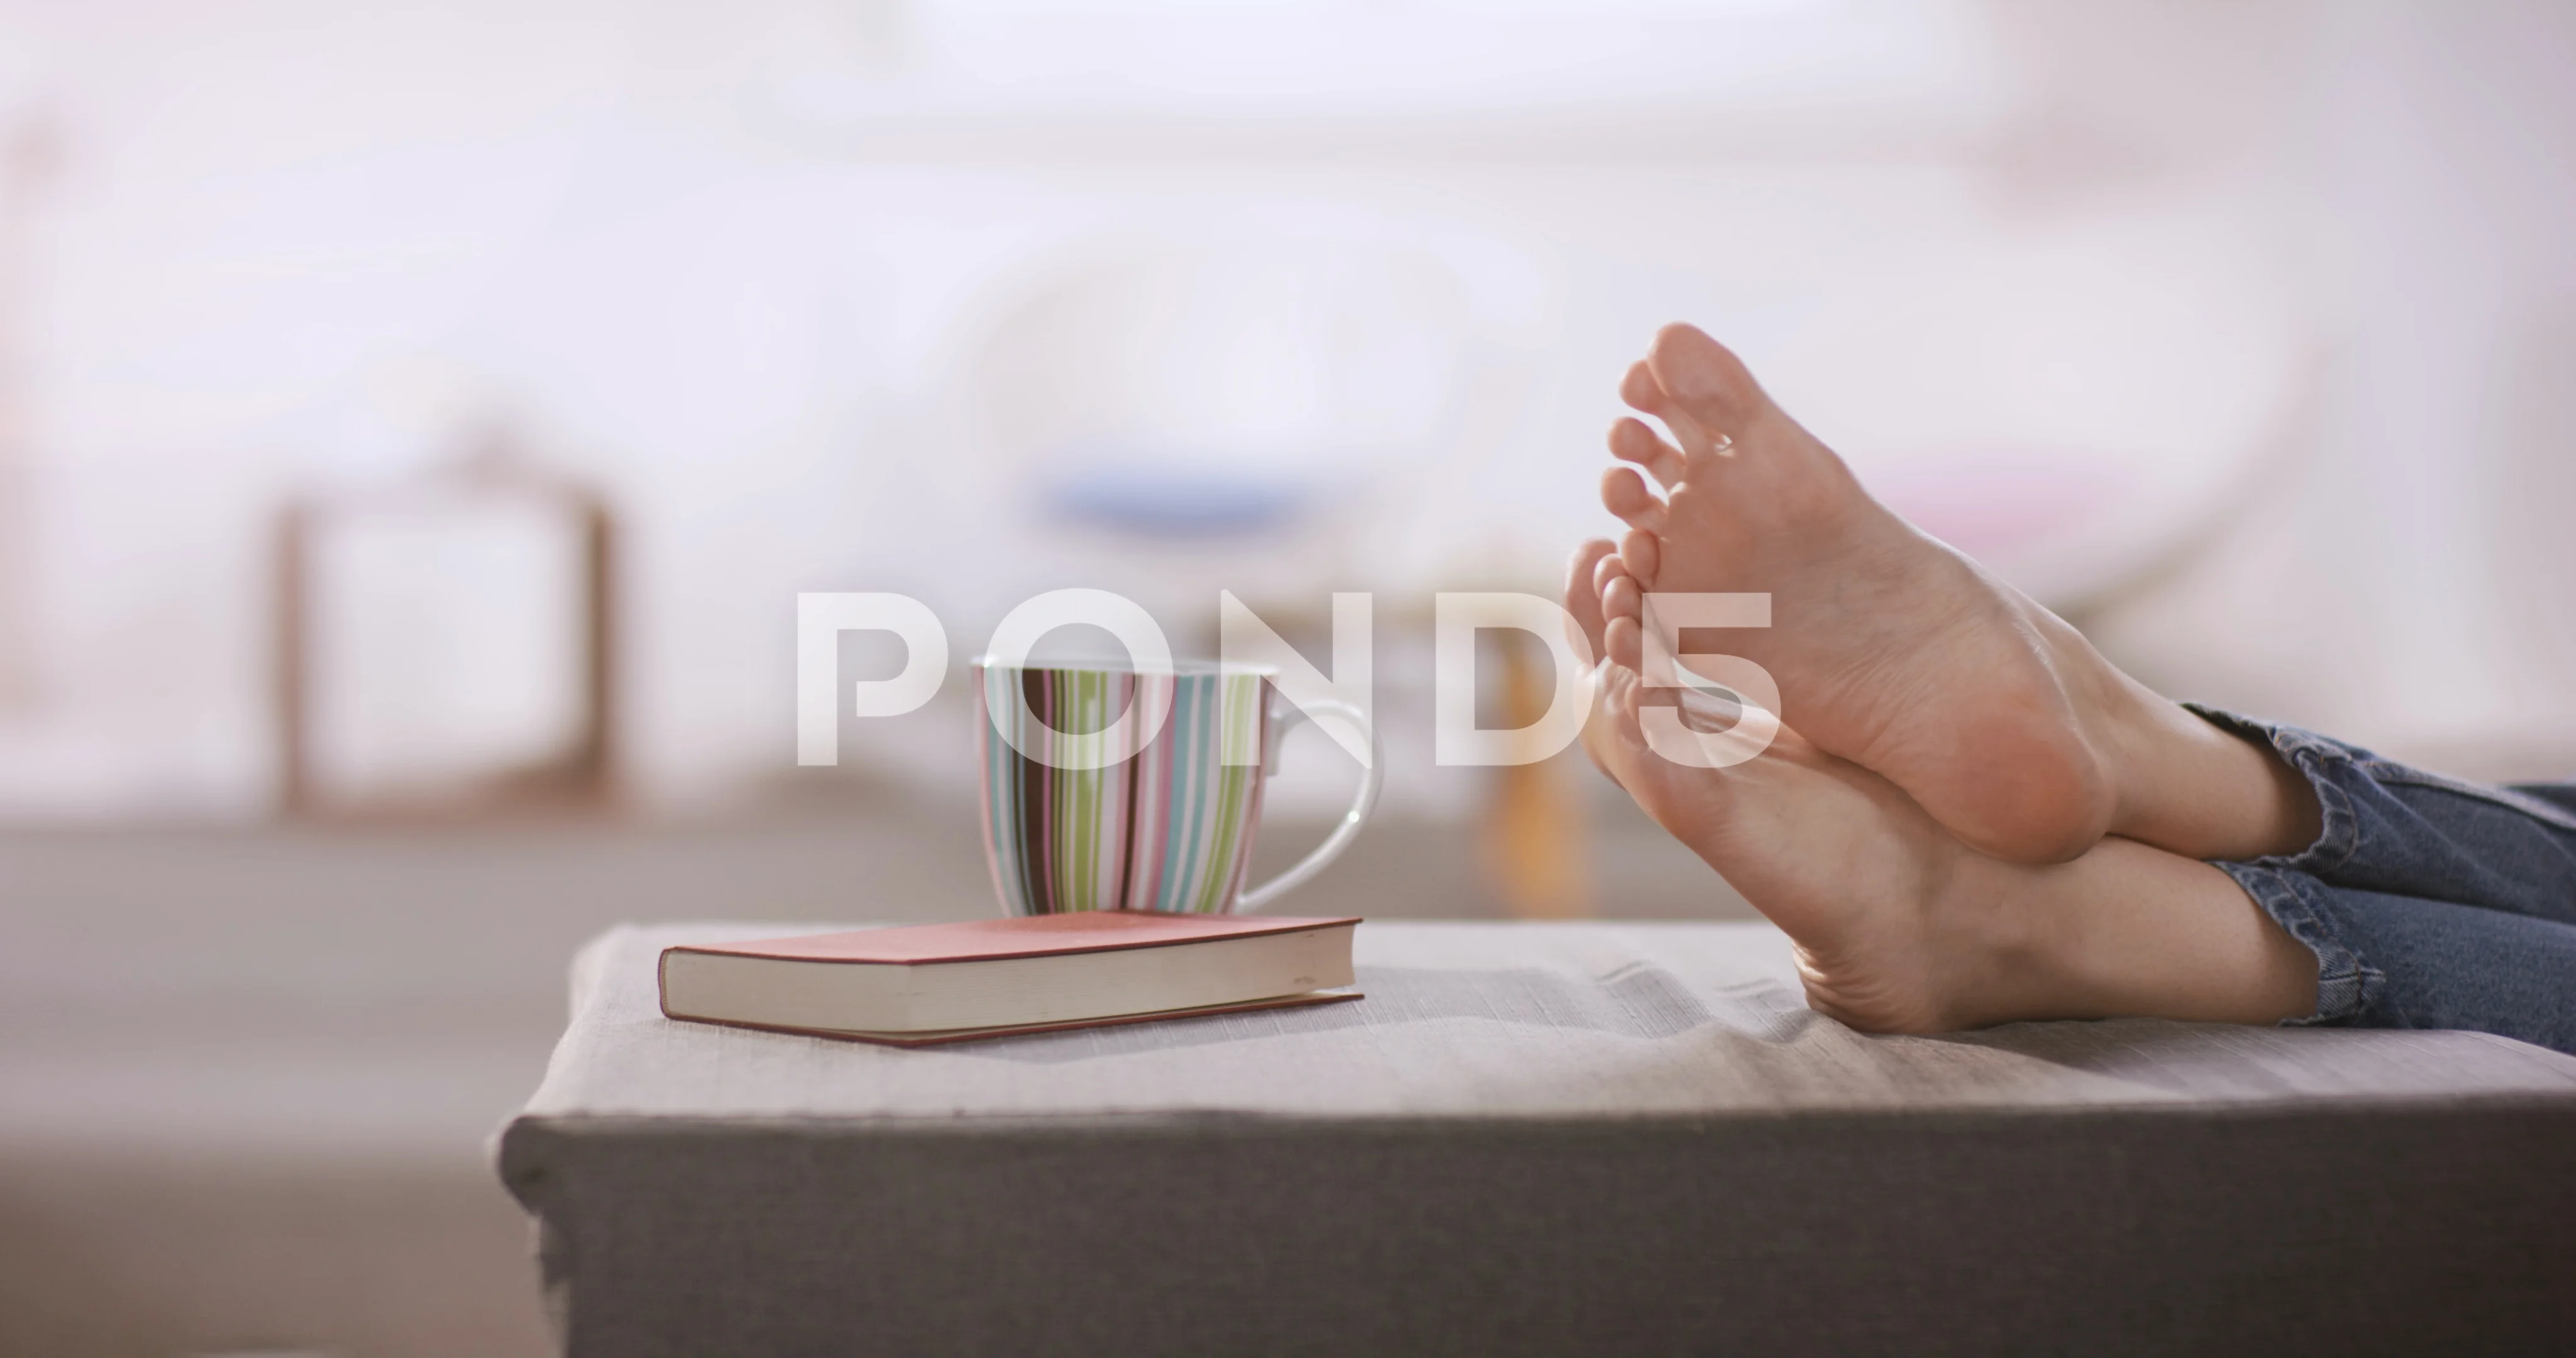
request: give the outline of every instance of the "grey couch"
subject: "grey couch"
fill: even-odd
[[[2138,1021],[2025,1025],[1942,1039],[1862,1037],[1803,1008],[1781,936],[1762,925],[1379,924],[1360,930],[1362,1003],[905,1051],[667,1022],[653,1006],[652,959],[670,941],[761,932],[743,924],[616,931],[577,962],[574,1017],[541,1089],[499,1142],[502,1177],[541,1224],[544,1279],[569,1352],[578,1355],[1045,1353],[2279,1353],[2576,1351],[2576,1059],[2477,1034],[2245,1029]]]

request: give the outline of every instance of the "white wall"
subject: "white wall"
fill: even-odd
[[[2484,749],[2570,717],[2563,372],[2570,356],[2567,18],[2551,7],[1794,4],[1524,8],[1508,21],[1423,6],[1121,7],[1064,20],[980,3],[180,5],[135,3],[0,9],[0,115],[53,119],[63,168],[32,211],[21,332],[34,694],[0,719],[0,804],[35,814],[256,814],[269,797],[262,524],[289,488],[395,473],[495,409],[616,495],[633,529],[628,728],[644,792],[668,808],[718,804],[788,765],[788,595],[798,588],[906,588],[941,608],[964,655],[1010,601],[1076,577],[1186,600],[1251,574],[1276,597],[1373,586],[1387,614],[1438,586],[1541,585],[1573,538],[1609,526],[1587,502],[1617,371],[1662,320],[1694,318],[1741,346],[1782,395],[1901,504],[2096,624],[2107,645],[2156,681],[2409,748]],[[1455,339],[1450,386],[1363,461],[1383,475],[1310,537],[1233,552],[1127,550],[1043,521],[990,362],[993,326],[1069,276],[1213,250],[1247,258],[1405,259],[1449,299],[1415,320]],[[1322,32],[1453,61],[1353,63]],[[947,737],[883,733],[889,760]]]
[[[2569,776],[2576,762],[2576,564],[2567,523],[2575,512],[2576,390],[2576,103],[2576,13],[2552,5],[2400,6],[2319,6],[2288,74],[2297,82],[2281,169],[2297,186],[2289,216],[2324,351],[2315,398],[2282,439],[2281,460],[2215,547],[2172,579],[2099,618],[2104,643],[2162,685],[2274,712],[2406,755],[2493,777]]]

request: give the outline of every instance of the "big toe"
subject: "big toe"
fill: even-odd
[[[1581,544],[1572,558],[1564,591],[1564,607],[1569,618],[1569,639],[1575,642],[1589,661],[1603,655],[1605,619],[1601,606],[1601,592],[1597,582],[1599,565],[1606,559],[1615,559],[1616,547],[1606,539],[1594,539]]]
[[[1697,327],[1676,322],[1659,331],[1645,360],[1664,396],[1696,420],[1724,434],[1737,432],[1768,408],[1769,400],[1738,356]]]
[[[1589,700],[1587,718],[1580,737],[1588,755],[1611,780],[1635,794],[1639,774],[1655,772],[1646,766],[1642,757],[1647,753],[1636,712],[1639,677],[1633,669],[1613,663],[1599,665],[1587,674],[1585,695]]]

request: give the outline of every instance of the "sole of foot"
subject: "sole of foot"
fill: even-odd
[[[2012,998],[2031,978],[2038,934],[1993,895],[1965,889],[1980,861],[1885,780],[1818,750],[1786,729],[1761,756],[1723,770],[1696,769],[1667,762],[1645,746],[1638,714],[1664,696],[1642,689],[1636,672],[1605,660],[1592,673],[1594,711],[1584,737],[1591,756],[1662,826],[1689,847],[1791,938],[1809,1007],[1859,1030],[1886,1033],[1939,1033],[2025,1016]]]
[[[1595,541],[1576,553],[1565,591],[1571,627],[1600,659],[1586,677],[1586,752],[1646,811],[1791,937],[1810,1007],[1865,1032],[1932,1033],[2014,1020],[2132,1015],[2264,1024],[2312,1012],[2317,978],[2316,957],[2266,917],[2225,873],[2204,863],[2121,838],[2107,838],[2070,864],[2038,865],[2005,861],[1968,848],[1890,781],[1825,752],[1785,725],[1762,753],[1718,769],[1675,763],[1656,751],[1644,732],[1645,713],[1667,703],[1685,728],[1711,724],[1614,657],[1635,644],[1637,620],[1600,581],[1621,569],[1612,544]]]
[[[2108,761],[2110,713],[2128,698],[2125,684],[2074,629],[1876,502],[1838,456],[1775,405],[1736,356],[1695,327],[1665,327],[1621,386],[1627,404],[1665,425],[1669,441],[1640,419],[1623,418],[1610,433],[1610,451],[1656,481],[1660,495],[1631,467],[1614,467],[1603,480],[1602,502],[1630,528],[1614,559],[1638,593],[1760,592],[1771,595],[1772,627],[1729,632],[1727,649],[1766,668],[1780,687],[1786,720],[1820,753],[1859,765],[1889,781],[1968,847],[2009,861],[2065,862],[2101,839],[2118,809]],[[1624,668],[1638,668],[1632,630],[1613,626],[1606,639]]]

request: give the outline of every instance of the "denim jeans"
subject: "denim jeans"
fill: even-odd
[[[2316,843],[2293,855],[2217,863],[2282,927],[2316,954],[2319,964],[2317,1011],[2300,1023],[2381,1027],[2474,1029],[2576,1054],[2576,784],[2475,785],[2418,770],[2310,732],[2194,705],[2192,710],[2221,728],[2271,747],[2310,781],[2323,808],[2323,829]]]

